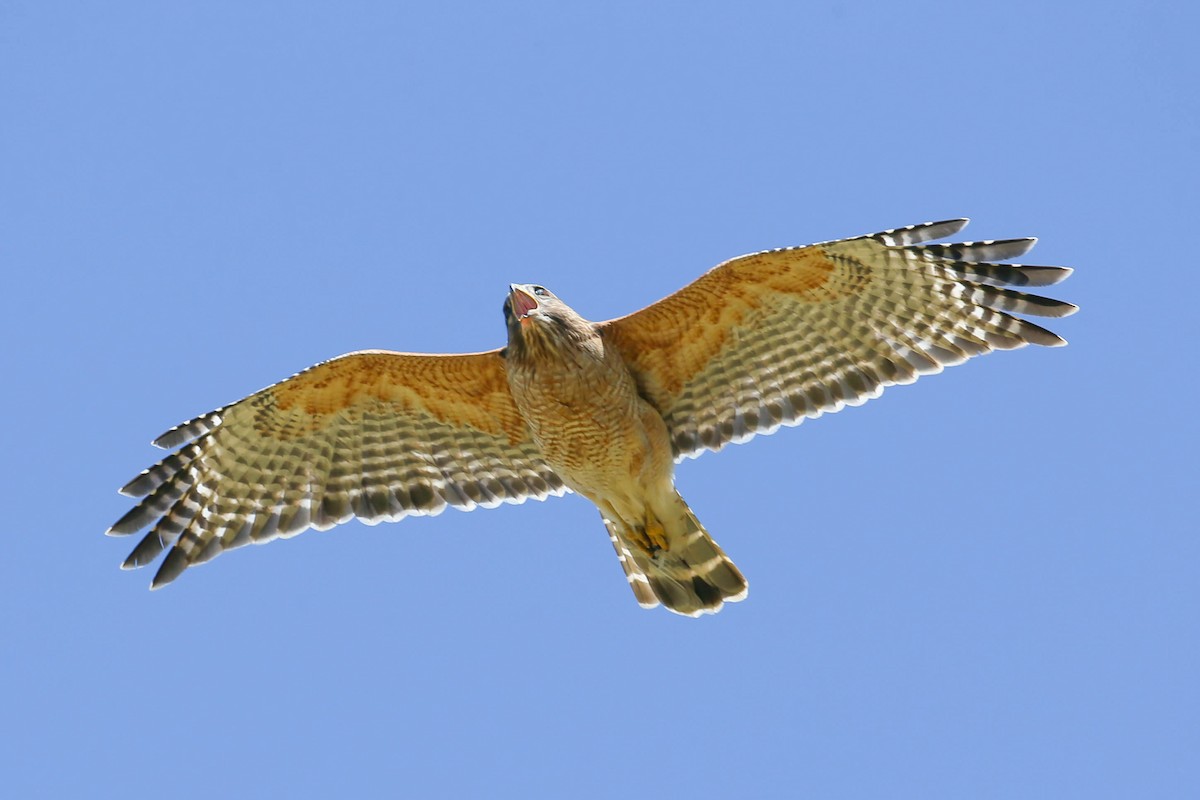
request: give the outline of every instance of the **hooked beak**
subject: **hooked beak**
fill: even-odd
[[[523,323],[527,320],[530,312],[538,308],[538,302],[536,298],[522,287],[514,284],[510,284],[510,296],[512,311],[516,318]]]

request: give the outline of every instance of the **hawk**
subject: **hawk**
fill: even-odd
[[[152,526],[121,567],[140,568],[166,552],[150,587],[157,588],[229,549],[335,526],[356,517],[368,524],[439,513],[448,506],[467,510],[575,491],[596,504],[637,603],[694,617],[746,597],[747,582],[674,488],[674,463],[878,397],[886,386],[906,383],[990,350],[1066,344],[1059,336],[1017,315],[1065,317],[1077,306],[1009,288],[1047,286],[1067,278],[1070,268],[994,263],[1020,257],[1037,241],[1031,238],[926,245],[960,231],[967,219],[922,224],[859,237],[746,255],[724,262],[674,294],[629,315],[599,323],[588,322],[541,285],[512,284],[503,306],[508,345],[488,352],[436,355],[370,350],[340,356],[166,431],[153,444],[175,451],[125,485],[120,492],[143,499],[107,531],[120,536]]]

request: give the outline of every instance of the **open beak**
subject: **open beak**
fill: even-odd
[[[514,284],[510,286],[510,293],[511,305],[513,313],[518,320],[524,322],[527,318],[529,313],[538,307],[538,303],[536,298],[522,287]]]

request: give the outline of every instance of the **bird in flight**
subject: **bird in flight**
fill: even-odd
[[[1035,238],[927,245],[960,231],[967,219],[917,225],[849,239],[755,253],[724,262],[673,294],[627,316],[597,323],[587,321],[542,285],[512,284],[503,305],[508,341],[504,348],[472,354],[419,354],[372,350],[339,356],[169,430],[153,442],[173,452],[119,490],[141,501],[107,531],[120,536],[151,527],[121,567],[140,568],[166,552],[151,585],[156,589],[229,549],[335,526],[356,517],[368,524],[439,513],[448,506],[467,510],[575,491],[596,504],[637,603],[690,616],[713,613],[747,595],[747,581],[673,487],[675,462],[877,397],[887,385],[904,384],[990,350],[1066,344],[1059,336],[1017,315],[1062,317],[1077,306],[1011,288],[1053,285],[1070,275],[1069,268],[998,263],[1024,255]]]

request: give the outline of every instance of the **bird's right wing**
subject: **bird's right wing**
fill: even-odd
[[[563,483],[542,458],[510,396],[501,351],[461,355],[425,355],[366,350],[329,360],[241,400],[173,428],[155,441],[159,447],[179,449],[129,482],[121,492],[143,499],[107,532],[126,535],[153,525],[122,567],[143,567],[169,548],[151,587],[169,583],[185,569],[235,547],[295,535],[311,527],[323,530],[356,517],[370,524],[415,515],[437,514],[449,505],[464,509],[563,494]]]
[[[746,255],[723,263],[679,291],[631,315],[599,324],[604,339],[619,349],[638,382],[640,391],[664,415],[677,458],[711,450],[879,396],[884,387],[905,383],[982,353],[1032,344],[1063,345],[1060,337],[1014,314],[1059,317],[1075,312],[1074,305],[1007,288],[1050,285],[1070,275],[1067,268],[990,263],[1020,256],[1035,243],[1031,238],[928,246],[925,242],[954,234],[967,223],[962,219],[913,226],[854,238]]]

